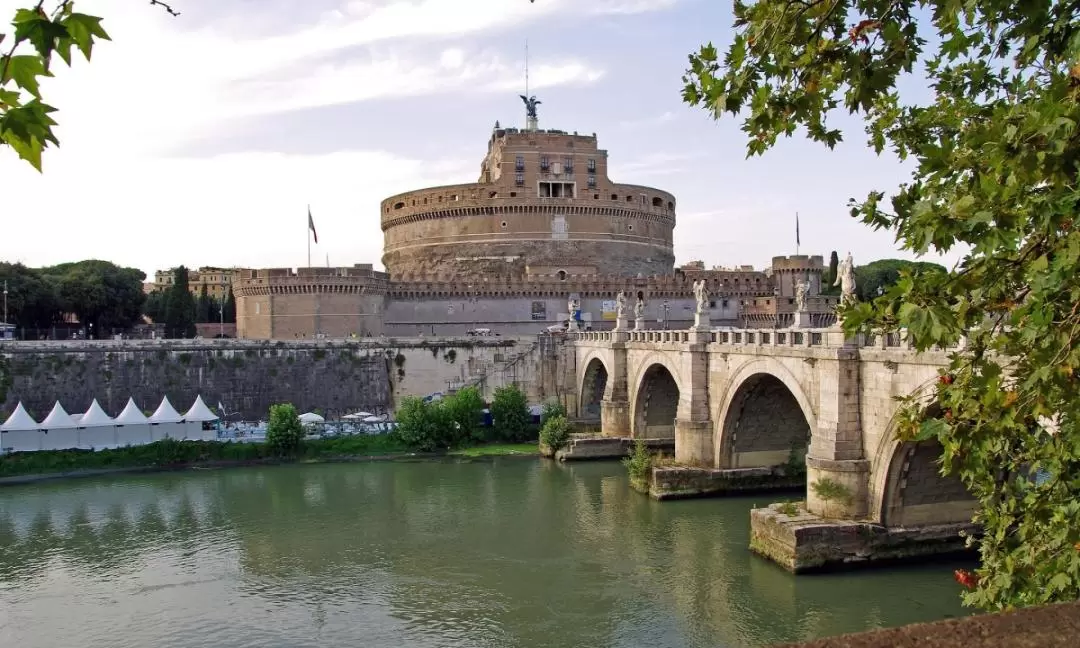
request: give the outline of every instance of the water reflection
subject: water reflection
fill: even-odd
[[[0,645],[243,646],[688,646],[699,647],[760,645],[963,614],[948,566],[796,578],[747,552],[749,499],[656,503],[631,491],[620,466],[613,464],[564,465],[510,459],[491,462],[289,466],[57,483],[0,490]]]

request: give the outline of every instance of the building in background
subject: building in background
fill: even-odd
[[[569,320],[569,300],[579,300],[583,324],[597,330],[614,327],[616,295],[626,293],[630,320],[636,299],[642,298],[647,328],[687,328],[694,319],[693,282],[704,278],[710,292],[709,313],[713,326],[787,327],[794,320],[796,282],[807,282],[813,324],[829,325],[838,298],[820,295],[824,262],[821,256],[775,257],[768,271],[746,267],[706,269],[700,260],[674,268],[673,234],[676,223],[676,198],[659,188],[614,182],[608,175],[608,152],[599,148],[597,136],[538,129],[534,105],[530,106],[525,129],[494,126],[477,182],[414,190],[386,198],[379,206],[384,240],[383,273],[364,263],[350,267],[240,270],[201,268],[190,276],[191,292],[233,289],[237,307],[237,336],[255,339],[287,339],[313,337],[459,335],[483,330],[506,336],[538,333]],[[172,275],[159,271],[156,283],[166,287]]]
[[[196,270],[188,270],[189,291],[194,295],[200,295],[204,287],[208,296],[216,300],[223,300],[231,290],[233,275],[239,269],[233,268],[207,267],[201,267]],[[156,271],[150,292],[167,290],[173,284],[175,276],[172,269]]]

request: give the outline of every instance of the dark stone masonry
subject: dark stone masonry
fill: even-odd
[[[0,373],[7,373],[7,397],[0,404],[0,413],[9,414],[21,400],[32,416],[41,421],[58,399],[68,412],[84,412],[95,397],[108,414],[116,416],[131,396],[143,410],[155,410],[164,394],[182,414],[199,394],[212,409],[222,402],[228,411],[248,420],[264,419],[271,404],[290,401],[302,412],[317,409],[325,413],[364,410],[376,413],[389,411],[392,400],[390,374],[394,358],[387,355],[386,348],[357,345],[308,345],[279,342],[254,343],[245,341],[165,342],[158,341],[115,344],[9,344],[0,349]]]

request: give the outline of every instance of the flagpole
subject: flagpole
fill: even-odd
[[[798,256],[801,242],[800,240],[799,225],[799,221],[798,212],[796,212],[796,256]]]
[[[311,252],[310,248],[311,242],[310,219],[310,204],[308,204],[308,216],[309,218],[307,223],[305,223],[306,236],[307,240],[307,267],[311,268]]]

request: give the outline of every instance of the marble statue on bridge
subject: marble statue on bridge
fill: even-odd
[[[619,319],[624,318],[626,313],[626,303],[627,299],[625,293],[621,290],[616,297],[616,318]]]
[[[841,287],[841,304],[846,305],[853,304],[856,300],[855,292],[856,288],[853,259],[849,251],[847,256],[839,265],[836,280],[833,285]]]
[[[709,295],[705,280],[703,279],[694,281],[693,288],[696,304],[696,314],[699,315],[705,313],[708,305],[708,299]]]
[[[808,289],[807,283],[803,279],[798,279],[795,288],[795,298],[796,312],[806,312],[807,308],[807,304],[806,300]]]

